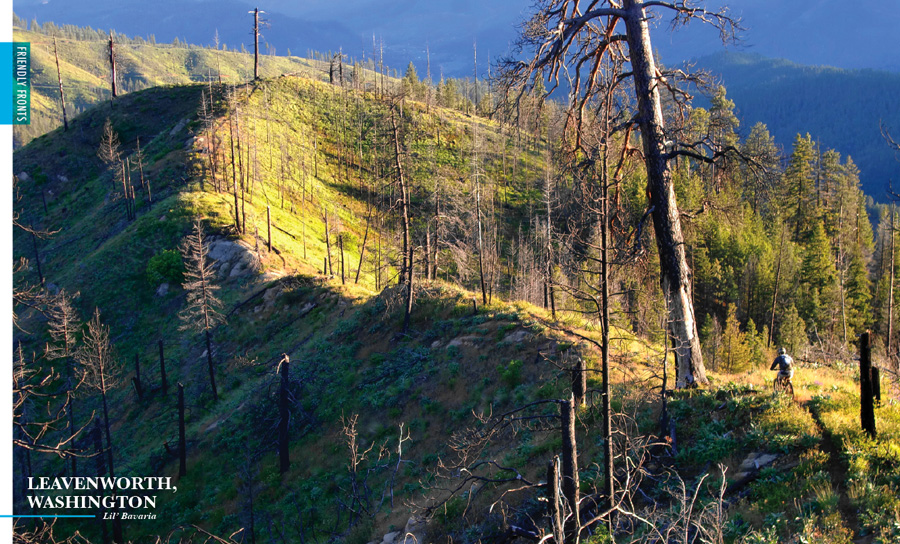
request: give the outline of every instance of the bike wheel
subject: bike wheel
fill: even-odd
[[[781,392],[783,388],[782,383],[780,377],[776,377],[773,381],[773,386],[774,396],[778,396]]]
[[[792,400],[794,399],[794,391],[793,387],[792,382],[788,381],[784,386],[784,392],[788,395],[789,395]]]

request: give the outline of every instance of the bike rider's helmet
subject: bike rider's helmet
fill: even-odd
[[[780,347],[782,348],[779,348],[778,353],[780,355],[786,355],[787,352],[785,348],[784,347]]]

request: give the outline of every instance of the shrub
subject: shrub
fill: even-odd
[[[164,250],[152,257],[149,261],[146,268],[146,277],[151,286],[157,286],[166,282],[180,285],[184,280],[184,266],[180,252],[174,249],[169,250]]]
[[[500,366],[498,369],[501,381],[510,388],[514,388],[521,383],[522,376],[521,376],[523,364],[521,360],[511,360],[506,367]]]

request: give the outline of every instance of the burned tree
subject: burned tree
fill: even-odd
[[[108,45],[108,55],[111,71],[111,95],[113,99],[117,97],[117,81],[116,58],[114,46],[115,46],[112,30],[110,30]]]
[[[121,167],[121,146],[118,135],[113,128],[110,119],[106,118],[102,131],[100,145],[98,149],[97,155],[107,168],[108,170],[117,172]],[[115,173],[112,182],[113,189],[115,189]]]
[[[534,54],[527,62],[509,60],[504,63],[507,90],[521,98],[526,90],[545,78],[550,84],[547,95],[561,86],[560,74],[569,78],[565,83],[571,91],[565,129],[571,133],[577,148],[581,148],[582,127],[590,115],[588,106],[595,97],[608,91],[600,83],[605,62],[612,57],[619,61],[612,64],[619,68],[613,76],[617,81],[632,83],[637,112],[623,124],[640,130],[643,142],[643,156],[647,177],[648,214],[652,214],[661,269],[660,281],[668,312],[668,329],[676,345],[675,351],[678,367],[678,388],[707,382],[700,347],[692,297],[691,272],[687,262],[679,210],[675,196],[670,161],[679,156],[689,156],[699,160],[712,160],[697,151],[697,144],[678,144],[676,138],[666,130],[661,103],[661,92],[668,91],[678,103],[687,95],[674,86],[677,73],[663,73],[655,64],[647,20],[649,7],[668,10],[674,14],[673,25],[683,25],[694,19],[710,22],[720,30],[723,38],[728,39],[738,27],[736,21],[727,16],[724,10],[714,13],[696,6],[692,0],[665,2],[635,0],[592,2],[561,0],[545,0],[539,3],[539,11],[525,26],[520,45]]]
[[[57,70],[59,93],[60,93],[61,109],[64,125],[64,130],[68,131],[68,123],[66,107],[65,96],[64,94],[59,61],[58,48],[57,40],[54,36],[54,53]]]
[[[99,309],[95,309],[94,315],[88,324],[83,340],[83,344],[76,355],[86,385],[97,390],[101,397],[104,433],[106,441],[106,460],[110,477],[114,477],[113,447],[107,395],[109,391],[118,385],[120,370],[120,364],[114,354],[109,335],[109,327],[101,322]]]
[[[64,362],[66,370],[66,409],[68,426],[67,431],[70,450],[76,434],[74,408],[73,402],[76,389],[81,383],[76,375],[74,358],[76,350],[76,332],[80,329],[81,325],[78,315],[72,304],[73,297],[62,290],[53,301],[48,309],[48,318],[49,332],[53,343],[47,345],[47,359],[60,359]],[[77,457],[73,455],[71,459],[71,470],[74,477],[77,473]]]
[[[181,330],[190,330],[204,333],[206,345],[206,352],[210,382],[214,400],[218,400],[212,345],[212,329],[223,320],[220,311],[222,303],[216,296],[218,286],[213,283],[214,273],[207,261],[208,246],[201,221],[197,219],[191,234],[187,236],[181,248],[182,255],[185,261],[185,281],[183,287],[187,293],[186,305],[179,314],[182,323]]]

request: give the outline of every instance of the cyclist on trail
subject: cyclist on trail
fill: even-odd
[[[793,363],[794,362],[791,356],[787,354],[786,349],[782,347],[778,351],[778,355],[773,362],[770,368],[773,372],[777,368],[779,372],[778,376],[790,380],[794,374]]]

